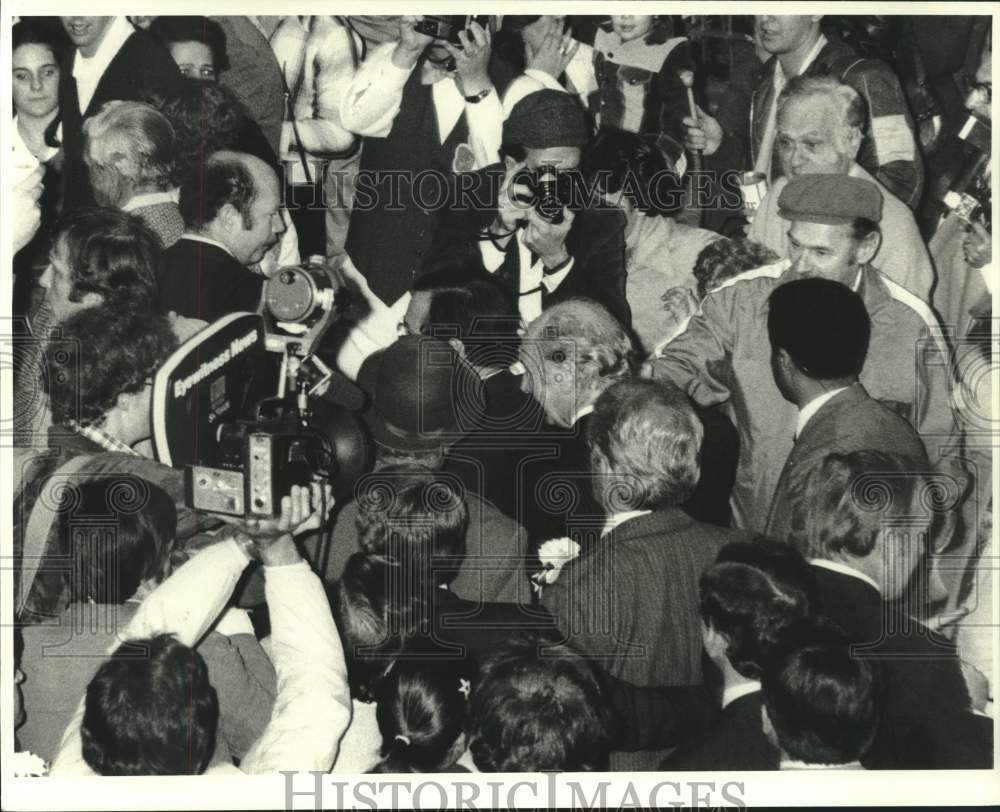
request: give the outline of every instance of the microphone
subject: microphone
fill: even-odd
[[[685,69],[678,72],[678,77],[686,89],[690,117],[695,121],[697,126],[701,126],[693,91],[694,83],[694,73],[690,70]],[[701,171],[701,150],[691,150],[692,164],[692,170],[697,173]]]

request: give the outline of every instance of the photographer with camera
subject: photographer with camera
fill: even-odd
[[[552,303],[581,296],[599,301],[624,325],[631,326],[630,310],[625,295],[624,216],[618,208],[585,199],[578,172],[583,148],[592,135],[580,102],[564,92],[546,89],[527,95],[515,105],[503,126],[504,177],[497,196],[487,208],[456,207],[446,212],[436,238],[436,248],[430,266],[466,261],[493,273],[509,289],[525,322],[530,322]]]
[[[342,101],[340,112],[343,127],[365,137],[346,247],[347,254],[376,297],[388,307],[394,306],[409,289],[431,244],[431,208],[422,206],[421,196],[434,184],[415,185],[416,178],[427,172],[436,173],[443,182],[453,173],[481,168],[496,161],[500,140],[502,113],[499,99],[487,71],[490,55],[490,33],[478,22],[455,17],[405,16],[400,19],[400,41],[385,44],[374,50],[359,68]]]
[[[318,528],[332,504],[329,491],[315,484],[310,488],[295,487],[283,500],[278,520],[241,522],[231,536],[197,555],[147,597],[122,636],[125,641],[98,670],[65,735],[52,775],[114,775],[261,774],[289,770],[328,770],[336,758],[340,739],[349,722],[351,709],[343,651],[322,584],[296,550],[293,535]],[[242,572],[253,557],[263,562],[272,632],[271,649],[279,685],[275,709],[266,728],[237,768],[230,762],[212,760],[218,720],[218,699],[203,659],[193,648],[222,613]],[[128,656],[136,645],[147,647],[149,657]]]

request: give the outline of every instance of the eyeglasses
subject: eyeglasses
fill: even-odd
[[[214,80],[216,76],[215,68],[211,66],[202,66],[196,69],[194,66],[183,65],[185,66],[178,66],[181,73],[188,78],[196,76],[202,79],[207,79]]]

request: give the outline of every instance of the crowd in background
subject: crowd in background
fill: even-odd
[[[72,775],[633,770],[960,769],[992,767],[991,502],[992,486],[991,17],[655,16],[298,16],[22,17],[12,28],[13,129],[5,180],[13,189],[15,704],[21,775]],[[267,278],[310,259],[326,265],[337,278],[341,314],[317,351],[332,373],[319,399],[356,414],[375,452],[347,493],[296,485],[272,520],[227,519],[189,508],[183,471],[159,462],[150,437],[153,378],[178,348],[230,313],[257,312]]]

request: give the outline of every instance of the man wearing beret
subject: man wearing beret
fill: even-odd
[[[545,89],[531,93],[516,103],[503,126],[502,152],[506,165],[501,186],[478,205],[458,205],[444,213],[429,264],[463,264],[493,273],[510,291],[525,322],[532,322],[547,306],[572,297],[589,297],[607,308],[623,325],[631,326],[631,316],[625,295],[625,217],[619,209],[596,201],[593,205],[577,194],[581,207],[561,207],[556,216],[543,216],[531,202],[531,191],[520,172],[535,173],[536,179],[553,179],[560,173],[578,169],[582,149],[591,136],[586,116],[577,99],[561,91]]]
[[[873,262],[885,275],[928,303],[935,273],[928,252],[911,210],[857,162],[858,150],[862,142],[865,119],[864,105],[860,94],[853,88],[829,76],[799,76],[789,81],[778,100],[775,151],[786,174],[774,183],[753,218],[748,235],[752,239],[765,245],[783,258],[789,256],[787,232],[789,223],[778,214],[778,201],[788,179],[799,175],[829,173],[844,174],[874,182],[881,192],[883,204],[881,230],[884,236]]]
[[[871,320],[870,348],[859,380],[870,394],[908,420],[920,435],[932,464],[937,467],[956,432],[949,401],[948,357],[934,316],[925,304],[869,264],[879,248],[882,195],[873,183],[848,176],[822,174],[793,177],[779,196],[780,215],[789,222],[790,259],[736,276],[707,297],[684,331],[667,344],[654,364],[656,376],[669,378],[702,406],[727,402],[740,437],[740,458],[733,498],[734,522],[740,527],[762,533],[781,470],[793,446],[797,409],[784,399],[773,378],[770,362],[771,350],[767,329],[769,296],[778,285],[804,277],[822,277],[845,285],[859,294]]]

